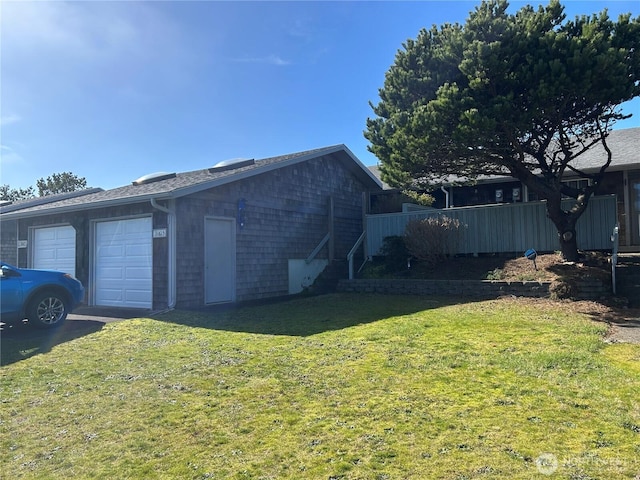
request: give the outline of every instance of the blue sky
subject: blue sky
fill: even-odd
[[[207,1],[17,2],[0,2],[1,27],[0,182],[14,188],[34,185],[36,180],[56,172],[70,171],[87,179],[88,186],[108,188],[124,185],[145,174],[161,171],[184,171],[206,168],[222,160],[240,157],[261,158],[342,143],[346,144],[366,166],[377,164],[362,134],[367,117],[372,116],[368,101],[378,102],[377,91],[404,40],[416,37],[420,28],[447,22],[462,22],[478,2],[219,2]],[[613,18],[624,11],[640,16],[640,1],[565,1],[567,16],[596,13],[607,7]],[[638,99],[625,107],[635,118],[619,124],[617,128],[640,126],[640,103]],[[513,10],[526,2],[511,2]]]

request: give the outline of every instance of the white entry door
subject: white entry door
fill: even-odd
[[[231,302],[235,301],[235,268],[236,264],[235,233],[235,220],[227,218],[205,218],[205,304]]]
[[[152,225],[151,217],[132,219],[98,222],[95,231],[95,265],[94,269],[95,287],[95,305],[152,309],[152,274],[153,270]]]
[[[58,226],[38,228],[34,229],[33,234],[33,243],[34,241],[32,268],[36,269],[53,270],[61,271],[75,276],[76,258],[76,230],[71,226]]]

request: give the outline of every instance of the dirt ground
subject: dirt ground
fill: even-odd
[[[559,253],[539,254],[534,262],[522,256],[512,257],[501,255],[489,255],[476,257],[466,256],[449,258],[435,267],[429,268],[424,267],[419,263],[415,263],[402,275],[410,278],[441,279],[503,280],[508,281],[552,281],[564,278],[591,276],[604,279],[610,279],[610,265],[606,254],[595,252],[587,252],[578,263],[565,263]]]
[[[525,302],[530,304],[532,309],[540,307],[542,305],[551,303],[556,304],[561,303],[565,309],[578,313],[588,315],[593,321],[606,323],[609,327],[606,337],[606,341],[610,343],[629,343],[640,344],[640,309],[626,308],[607,305],[593,301],[554,300],[535,298],[518,298],[519,303]]]

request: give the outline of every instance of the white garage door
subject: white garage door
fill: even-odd
[[[95,305],[108,306],[143,308],[152,308],[152,221],[150,217],[133,219],[101,222],[96,224],[95,286]]]
[[[36,269],[56,270],[71,274],[75,276],[76,254],[76,234],[75,229],[71,226],[54,226],[34,229],[33,242],[34,242],[32,267]]]

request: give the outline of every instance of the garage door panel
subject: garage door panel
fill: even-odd
[[[97,298],[100,302],[115,302],[122,303],[122,289],[115,289],[101,288],[99,295]],[[103,303],[98,303],[99,305],[103,305]]]
[[[147,291],[146,284],[149,279],[145,278],[133,279],[107,278],[103,278],[100,282],[101,287],[108,289],[120,289],[124,291],[135,290]]]
[[[56,259],[56,254],[55,250],[51,249],[39,249],[38,255],[39,257],[40,262],[54,260]],[[38,267],[34,265],[35,268],[39,268]]]
[[[148,249],[147,245],[134,244],[132,245],[127,245],[125,249],[125,254],[129,257],[136,261],[142,261],[146,263],[148,260]]]
[[[68,247],[70,248],[59,248],[57,252],[58,254],[58,258],[68,260],[73,260],[75,263],[75,248],[74,248]]]
[[[54,228],[41,228],[43,229],[38,229],[37,234],[39,238],[39,241],[44,242],[50,242],[55,241],[56,237],[56,233]]]
[[[96,225],[96,264],[95,268],[96,286],[96,305],[152,308],[152,223],[151,218],[133,219],[101,222]]]
[[[126,270],[126,279],[131,280],[148,280],[152,279],[152,273],[149,268],[145,268],[127,267]]]
[[[75,240],[76,233],[74,228],[70,226],[66,226],[65,228],[61,228],[57,230],[57,238],[60,239]]]
[[[126,221],[122,224],[123,228],[122,231],[126,234],[141,234],[146,235],[148,226],[142,222],[130,222]]]
[[[132,302],[145,303],[149,301],[149,295],[147,291],[128,290],[126,293],[126,298],[128,302]]]
[[[124,255],[125,251],[124,246],[120,245],[102,245],[99,249],[99,256],[106,260],[110,258],[114,258],[114,259],[118,260]]]
[[[103,222],[100,224],[102,229],[98,232],[97,237],[100,240],[105,238],[109,238],[113,236],[118,232],[119,228],[118,222]]]
[[[124,272],[124,268],[120,267],[112,267],[104,266],[100,271],[101,280],[106,284],[109,280],[121,281],[125,279]]]

